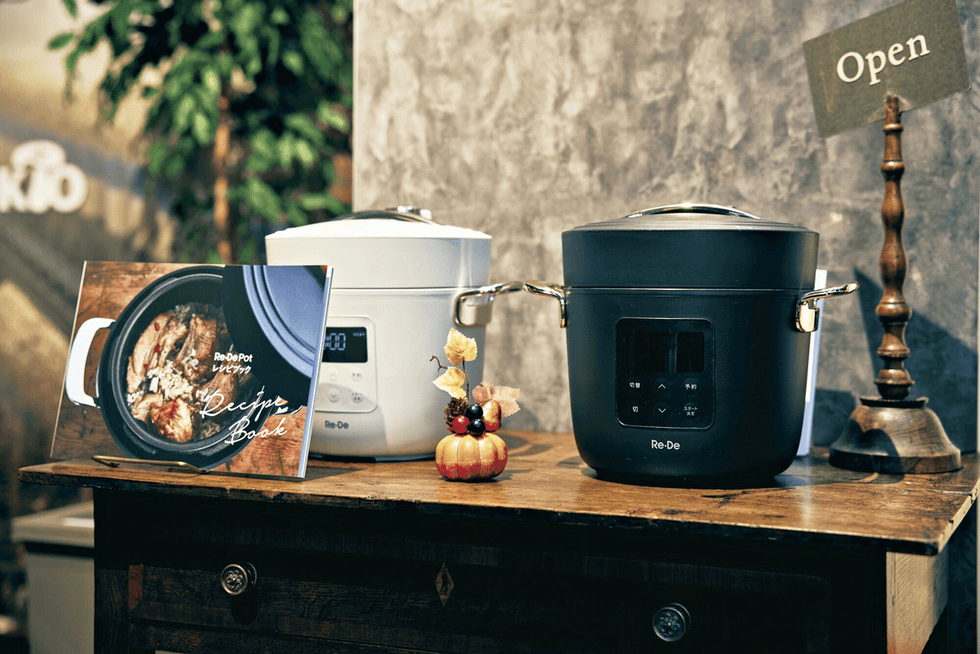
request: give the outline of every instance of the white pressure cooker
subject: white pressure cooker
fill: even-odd
[[[451,397],[432,383],[442,372],[438,365],[447,365],[444,349],[451,327],[476,340],[480,356],[465,365],[472,389],[482,381],[485,330],[496,295],[523,289],[521,281],[488,285],[491,237],[483,232],[435,223],[428,211],[405,207],[392,209],[358,212],[334,220],[287,229],[265,237],[268,264],[332,265],[334,271],[316,399],[310,451],[313,455],[399,460],[430,457],[447,432],[444,411]]]

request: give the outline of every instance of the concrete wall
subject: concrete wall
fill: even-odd
[[[527,0],[359,0],[356,11],[355,209],[411,204],[431,209],[438,221],[479,229],[493,235],[492,281],[533,278],[561,282],[561,232],[577,225],[618,217],[638,209],[685,200],[734,205],[762,217],[800,224],[821,233],[819,266],[829,270],[830,283],[862,282],[859,294],[825,303],[814,439],[826,445],[838,436],[859,395],[874,395],[881,327],[872,312],[881,296],[880,272],[883,137],[880,123],[823,140],[817,134],[801,43],[895,4],[885,0],[767,0],[745,4],[708,0]],[[976,81],[980,65],[980,0],[960,0],[959,7],[974,90],[904,114],[905,242],[911,267],[904,291],[915,314],[907,333],[916,395],[927,396],[953,441],[968,452],[977,449],[977,277],[980,105]],[[564,340],[553,301],[521,294],[499,300],[488,336],[486,375],[492,382],[521,387],[522,410],[508,426],[560,430],[571,430]]]

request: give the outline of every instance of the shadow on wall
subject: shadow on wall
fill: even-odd
[[[928,397],[928,407],[936,413],[951,441],[964,452],[977,451],[977,382],[978,354],[913,307],[913,315],[906,330],[906,342],[912,352],[905,366],[915,382],[910,397]],[[873,382],[883,364],[876,351],[882,340],[883,326],[874,312],[883,292],[883,286],[855,269],[855,277],[860,284],[859,301],[869,353],[875,367],[867,382],[867,396],[877,395]],[[842,431],[858,400],[849,393],[818,388],[816,392],[816,410],[826,417],[825,424],[838,426]],[[839,434],[824,433],[814,436],[815,445],[829,445]]]

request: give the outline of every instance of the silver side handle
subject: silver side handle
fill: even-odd
[[[546,282],[536,281],[529,281],[524,284],[524,290],[530,293],[554,298],[559,302],[560,322],[560,327],[565,328],[567,324],[567,310],[566,291],[565,287],[560,285]]]
[[[800,297],[797,303],[795,327],[798,331],[806,333],[814,332],[819,326],[820,309],[816,305],[816,300],[843,295],[851,293],[859,288],[859,284],[855,281],[844,285],[815,290],[807,293]]]
[[[456,297],[454,305],[454,322],[461,327],[473,327],[488,324],[492,316],[492,305],[495,298],[500,295],[522,290],[525,283],[518,281],[510,281],[486,286],[463,292]]]

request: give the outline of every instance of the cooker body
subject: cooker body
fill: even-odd
[[[578,449],[585,462],[602,476],[650,478],[761,476],[777,475],[788,467],[798,450],[803,422],[809,336],[793,328],[795,306],[804,289],[767,290],[725,289],[633,289],[568,287],[567,292],[567,344],[573,429]]]
[[[432,383],[441,374],[440,365],[449,365],[444,353],[448,333],[454,328],[476,341],[480,356],[464,365],[471,390],[483,380],[485,325],[461,327],[453,319],[456,298],[465,288],[403,289],[365,289],[333,288],[327,325],[328,343],[324,351],[314,408],[315,413],[312,431],[311,452],[318,455],[364,457],[380,460],[406,460],[432,457],[438,442],[446,435],[444,411],[451,397]],[[357,347],[346,353],[330,347],[333,336]]]

